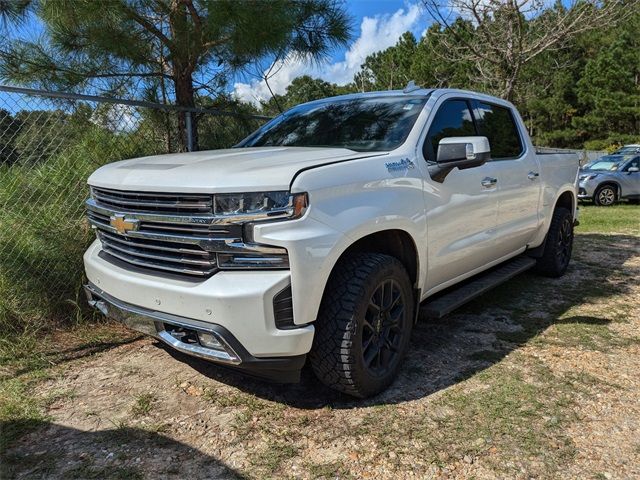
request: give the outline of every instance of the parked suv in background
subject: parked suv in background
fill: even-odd
[[[616,150],[613,154],[627,155],[640,154],[640,144],[628,144],[630,145],[625,145]]]
[[[580,170],[578,199],[592,201],[597,205],[604,206],[610,206],[623,199],[640,199],[640,153],[633,154],[620,154],[606,155],[595,161],[588,164]]]
[[[378,393],[394,380],[406,353],[420,303],[426,316],[440,317],[497,284],[531,267],[548,276],[564,275],[571,256],[576,209],[577,155],[563,153],[537,154],[517,109],[504,100],[472,92],[446,89],[422,89],[412,86],[402,91],[376,92],[324,99],[300,105],[274,119],[232,149],[177,154],[126,160],[102,167],[89,177],[88,217],[98,236],[84,256],[89,302],[104,313],[183,352],[280,381],[297,381],[306,358],[322,383],[360,398]]]

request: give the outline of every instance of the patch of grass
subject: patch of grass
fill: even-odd
[[[32,386],[32,382],[25,381],[25,379],[11,379],[0,382],[0,454],[8,448],[18,439],[41,424],[46,418],[43,410],[44,402],[33,395]]]
[[[516,352],[505,361],[475,374],[472,379],[456,384],[431,401],[425,410],[388,405],[369,409],[361,423],[343,434],[375,446],[376,455],[385,455],[393,451],[401,458],[408,455],[419,458],[425,463],[445,467],[460,461],[466,456],[478,459],[498,477],[510,478],[525,470],[531,477],[552,478],[559,468],[575,456],[575,448],[565,428],[577,419],[574,413],[574,407],[579,395],[591,395],[603,386],[600,380],[587,374],[556,375],[540,360]]]
[[[419,438],[429,445],[428,450],[435,451],[437,459],[447,462],[468,455],[472,457],[482,455],[490,447],[498,450],[502,458],[520,459],[521,466],[534,475],[547,475],[573,456],[574,448],[569,438],[564,436],[562,426],[573,420],[570,408],[573,402],[573,388],[562,379],[558,379],[545,367],[540,364],[526,365],[526,371],[500,364],[475,375],[473,382],[474,388],[455,388],[445,394],[434,406],[452,413],[437,419],[438,430],[417,428],[412,433],[413,438]],[[536,467],[529,465],[529,458],[543,458],[543,464]],[[504,468],[504,464],[495,464],[496,469]],[[486,457],[490,463],[492,457]]]
[[[348,480],[352,478],[347,467],[341,462],[333,462],[329,463],[307,464],[307,468],[311,476],[311,478],[319,480],[323,479],[328,480],[340,479],[341,480]]]
[[[65,399],[69,400],[75,397],[75,390],[55,391],[46,396],[36,395],[36,386],[42,381],[64,373],[59,366],[69,361],[87,356],[95,353],[133,340],[140,337],[114,323],[99,323],[97,324],[82,324],[65,331],[41,332],[0,338],[0,417],[1,428],[0,443],[0,452],[10,447],[22,436],[37,427],[46,418],[45,411],[47,406],[57,400]]]
[[[273,475],[280,469],[283,463],[297,455],[297,448],[289,442],[269,439],[264,448],[250,457],[251,465],[257,468],[265,475]]]
[[[562,317],[554,326],[547,336],[546,342],[568,347],[602,351],[609,351],[614,348],[624,347],[640,343],[640,337],[623,337],[613,331],[610,327],[611,321],[597,317],[575,315]]]
[[[51,454],[29,455],[19,454],[2,455],[0,463],[0,478],[12,478],[17,477],[17,472],[29,472],[30,478],[51,478],[55,472],[56,463],[59,458],[55,455]]]
[[[148,415],[151,410],[153,403],[157,400],[156,396],[150,393],[141,393],[143,394],[136,395],[134,403],[131,409],[133,416],[141,416]]]
[[[637,235],[640,231],[640,206],[622,203],[611,207],[599,207],[592,205],[580,205],[580,224],[577,228],[577,233],[620,233],[633,234]]]
[[[72,479],[84,480],[95,479],[132,480],[140,480],[144,479],[144,475],[138,468],[130,466],[97,466],[93,464],[88,460],[83,460],[80,464],[64,472],[62,478],[71,480]]]
[[[496,350],[482,350],[473,353],[467,358],[478,361],[488,362],[492,364],[498,362],[504,358],[504,353]]]

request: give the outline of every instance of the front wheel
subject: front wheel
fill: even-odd
[[[598,188],[594,195],[594,203],[599,206],[610,206],[616,203],[617,199],[617,191],[615,187],[611,185],[605,185]]]
[[[339,262],[331,276],[322,301],[318,318],[315,324],[316,331],[310,357],[310,363],[317,377],[329,387],[360,398],[369,397],[385,389],[395,378],[408,348],[413,321],[414,303],[412,288],[407,272],[399,260],[391,256],[374,253],[357,253]]]
[[[536,271],[546,276],[553,277],[560,277],[566,272],[571,258],[574,235],[573,229],[574,223],[573,217],[571,213],[567,208],[559,207],[554,211],[547,237],[542,257],[537,260]]]

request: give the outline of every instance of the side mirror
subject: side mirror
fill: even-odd
[[[471,136],[467,137],[452,137],[444,138],[439,142],[436,160],[437,164],[429,166],[429,171],[433,180],[442,183],[451,170],[457,167],[461,170],[480,166],[490,159],[490,146],[487,137],[481,136]]]
[[[628,173],[640,172],[640,168],[638,167],[629,167],[627,170]]]

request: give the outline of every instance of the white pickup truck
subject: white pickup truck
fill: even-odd
[[[88,218],[98,237],[84,255],[89,303],[100,311],[185,353],[283,382],[297,381],[307,359],[318,378],[328,386],[361,398],[376,394],[392,382],[407,351],[419,306],[426,316],[440,317],[495,285],[531,267],[548,276],[562,276],[570,260],[576,214],[577,157],[570,154],[537,154],[515,107],[504,100],[467,91],[413,88],[335,97],[300,105],[270,121],[232,149],[130,159],[101,167],[89,177]]]

